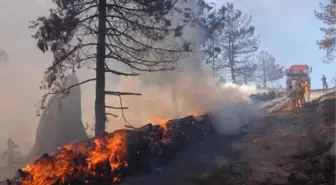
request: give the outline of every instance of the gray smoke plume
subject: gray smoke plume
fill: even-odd
[[[235,86],[224,87],[216,85],[214,80],[210,72],[204,64],[203,56],[200,51],[200,47],[205,38],[205,30],[198,27],[190,27],[185,28],[183,37],[191,43],[192,51],[187,58],[183,58],[178,62],[178,71],[167,71],[152,73],[144,73],[135,79],[122,78],[117,87],[118,90],[126,91],[139,92],[143,94],[141,97],[125,97],[123,100],[124,106],[130,107],[130,110],[125,111],[127,119],[135,126],[139,126],[151,121],[155,121],[159,119],[164,120],[186,116],[193,114],[200,114],[210,112],[214,114],[214,120],[217,124],[218,130],[223,133],[236,133],[242,125],[248,124],[250,116],[255,114],[255,109],[248,97],[239,87]],[[195,1],[188,1],[188,7],[197,12],[199,7]],[[170,40],[171,43],[177,40]],[[114,104],[119,103],[114,100]]]

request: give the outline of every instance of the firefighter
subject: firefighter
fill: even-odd
[[[304,90],[303,86],[301,82],[297,83],[297,85],[295,89],[296,94],[296,98],[297,108],[303,107],[302,106],[302,105],[304,102]]]
[[[306,94],[308,101],[310,98],[310,84],[308,80],[306,79],[304,82],[305,95]]]
[[[297,112],[297,106],[296,93],[295,88],[294,90],[292,85],[289,85],[288,89],[287,96],[289,100],[289,102],[291,109],[292,112],[295,113]]]
[[[296,89],[297,85],[297,80],[293,80],[291,81],[292,89]]]
[[[305,88],[304,81],[301,81],[300,84],[299,95],[301,106],[305,103]]]

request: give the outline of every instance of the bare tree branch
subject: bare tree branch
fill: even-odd
[[[117,109],[121,110],[122,108],[122,110],[129,109],[128,107],[118,107],[108,106],[104,106],[107,108],[113,109]]]
[[[106,115],[110,115],[114,117],[119,117],[117,115],[110,113],[106,113]]]
[[[95,78],[90,78],[92,79],[88,79],[84,81],[78,83],[70,86],[66,88],[62,89],[61,89],[58,91],[47,93],[46,95],[58,94],[62,93],[66,93],[70,91],[71,89],[72,88],[78,86],[79,86],[88,82],[94,81],[97,79]]]
[[[127,92],[111,91],[105,91],[105,94],[109,95],[120,96],[131,95],[140,96],[143,94],[139,93],[135,93]]]
[[[105,64],[105,72],[109,72],[112,73],[116,75],[131,76],[137,76],[141,74],[135,73],[125,73],[113,70],[109,68],[107,64]]]
[[[72,88],[82,85],[89,82],[97,80],[95,79],[97,78],[93,78],[71,85],[70,86],[66,88],[62,88],[53,92],[50,92],[43,95],[41,101],[40,105],[38,106],[39,108],[39,110],[37,110],[37,115],[40,115],[40,111],[44,110],[45,106],[44,105],[47,98],[51,95],[56,95],[60,94],[62,95],[59,100],[61,101],[64,98],[69,95],[70,92]]]
[[[125,127],[127,128],[131,128],[135,129],[135,128],[126,118],[124,114],[124,113],[123,109],[121,109],[122,116],[125,122]],[[119,95],[120,105],[122,107],[123,107],[123,105],[121,95]]]

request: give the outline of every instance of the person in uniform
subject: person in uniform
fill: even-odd
[[[295,113],[297,112],[297,105],[296,96],[296,92],[292,85],[289,85],[287,93],[287,97],[288,97],[291,109],[292,112]]]
[[[301,108],[302,106],[305,102],[305,88],[304,81],[301,81],[300,84],[299,95],[301,107],[300,105]]]
[[[293,80],[291,81],[292,89],[296,89],[297,85],[297,80]]]
[[[303,100],[302,96],[304,96],[304,90],[301,82],[299,82],[296,87],[295,89],[296,95],[296,100],[297,108],[300,108],[304,102],[301,100]]]
[[[308,100],[310,99],[310,85],[308,80],[307,78],[304,82],[304,86],[305,92],[306,95]]]

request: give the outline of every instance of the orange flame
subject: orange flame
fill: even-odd
[[[62,148],[56,157],[44,157],[37,161],[32,165],[28,165],[22,169],[24,170],[22,171],[28,172],[31,174],[31,178],[24,179],[23,182],[24,185],[44,185],[51,184],[53,180],[57,178],[63,182],[65,181],[65,177],[70,174],[74,173],[74,166],[71,164],[72,160],[75,156],[74,152],[71,151],[65,148]]]
[[[113,138],[106,141],[106,138],[99,138],[94,140],[94,142],[96,146],[94,150],[92,150],[86,160],[88,164],[88,169],[93,170],[95,166],[96,166],[101,163],[102,163],[107,159],[109,159],[110,166],[111,166],[113,170],[121,166],[127,166],[127,165],[126,161],[123,161],[123,158],[126,154],[125,135],[126,137],[125,133],[121,134],[117,133]]]
[[[192,112],[191,115],[195,117],[199,117],[201,115],[200,112],[196,111]]]
[[[126,155],[126,132],[121,133],[116,133],[113,137],[109,136],[102,138],[98,138],[94,139],[95,147],[90,151],[83,145],[67,145],[61,148],[60,149],[55,156],[42,157],[41,159],[37,160],[34,164],[25,166],[22,170],[30,174],[29,178],[23,178],[22,183],[24,185],[48,185],[53,183],[57,179],[64,183],[68,175],[74,175],[75,172],[81,172],[85,171],[92,175],[96,175],[94,171],[94,167],[108,159],[112,170],[128,165],[124,158]],[[84,154],[87,153],[86,161],[88,165],[87,167],[83,166],[77,166],[73,163],[73,159],[79,154]],[[118,177],[114,177],[113,182],[119,181],[121,179]]]
[[[163,128],[164,132],[167,132],[168,129],[167,120],[165,120],[156,116],[151,116],[150,121],[151,122],[154,124],[158,124],[159,125]]]

